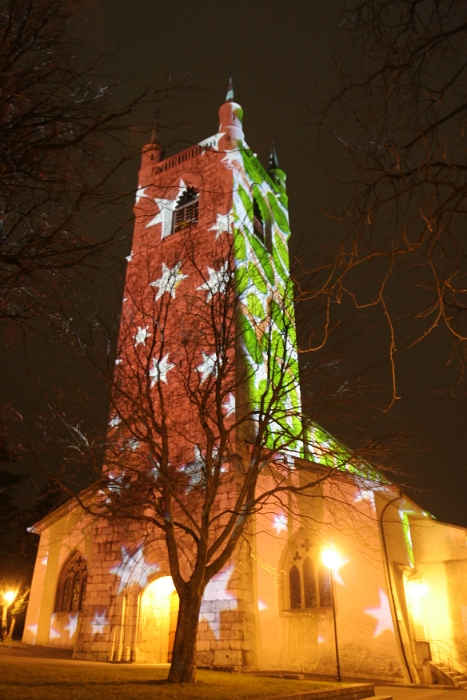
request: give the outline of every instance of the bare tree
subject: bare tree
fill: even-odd
[[[80,503],[91,515],[124,527],[128,540],[144,541],[145,551],[162,541],[166,549],[171,573],[180,603],[169,682],[194,682],[196,677],[196,646],[201,603],[207,584],[230,560],[248,535],[252,517],[277,505],[298,517],[301,499],[318,499],[323,483],[335,483],[334,499],[345,501],[342,474],[354,473],[365,485],[370,479],[374,488],[385,479],[365,461],[355,456],[302,414],[291,285],[281,293],[271,292],[266,311],[252,319],[244,300],[256,290],[245,282],[245,271],[236,267],[233,239],[225,234],[218,240],[210,274],[206,278],[203,251],[188,229],[159,277],[152,249],[140,251],[128,278],[112,390],[112,406],[104,460],[104,476],[100,478],[94,501],[77,496]],[[72,426],[74,453],[97,463],[96,448],[78,428]],[[183,289],[186,278],[192,282]]]
[[[335,59],[341,87],[327,104],[319,122],[321,135],[327,132],[347,157],[347,169],[339,178],[352,191],[344,212],[335,218],[343,224],[344,232],[334,262],[322,266],[320,282],[312,288],[311,296],[325,298],[329,309],[332,302],[349,300],[359,308],[379,307],[387,319],[390,330],[390,356],[393,364],[398,331],[396,318],[408,314],[413,320],[408,343],[417,343],[442,325],[450,333],[463,376],[467,335],[465,223],[467,101],[465,97],[467,58],[465,45],[467,33],[467,8],[461,0],[434,2],[427,0],[351,0],[339,3],[344,15],[341,29],[347,33],[349,60]]]
[[[153,85],[123,105],[115,106],[112,102],[118,83],[111,85],[105,76],[99,77],[99,61],[86,62],[79,56],[82,47],[77,35],[82,4],[79,0],[64,3],[57,0],[1,0],[0,8],[0,321],[13,322],[23,325],[38,315],[50,323],[64,324],[59,310],[69,276],[75,271],[74,286],[78,284],[80,275],[85,277],[85,285],[91,284],[94,269],[102,265],[103,254],[108,248],[112,234],[96,236],[90,232],[91,222],[117,200],[118,187],[112,178],[132,153],[127,135],[130,127],[128,117],[137,108],[164,98],[166,90],[156,91]]]

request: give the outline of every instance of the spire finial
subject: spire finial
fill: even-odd
[[[159,119],[161,115],[161,114],[160,110],[155,110],[154,115],[155,119],[154,120],[154,125],[151,136],[150,141],[150,143],[155,144],[159,144]]]
[[[234,93],[232,77],[232,70],[229,70],[229,78],[228,89],[226,97],[226,102],[233,102],[234,100]]]
[[[275,148],[275,141],[273,137],[271,137],[270,140],[270,145],[271,143],[270,149],[269,166],[269,170],[275,169],[279,169],[279,165]]]

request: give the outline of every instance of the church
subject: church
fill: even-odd
[[[302,415],[288,247],[290,233],[285,176],[273,148],[267,172],[245,142],[242,110],[230,86],[215,135],[166,159],[155,132],[143,151],[136,199],[133,245],[128,259],[103,481],[56,509],[31,529],[41,537],[22,642],[73,650],[74,658],[109,662],[166,663],[171,661],[181,601],[176,590],[193,573],[206,541],[205,567],[214,565],[200,602],[196,660],[198,666],[238,670],[294,671],[412,683],[437,683],[462,686],[467,668],[467,532],[463,528],[438,522],[369,465],[356,460],[345,446]]]

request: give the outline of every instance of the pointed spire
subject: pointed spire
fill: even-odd
[[[275,148],[275,141],[273,137],[271,137],[270,142],[271,143],[269,161],[269,170],[278,169],[279,165],[277,156]]]
[[[154,114],[155,116],[154,125],[151,136],[150,141],[151,144],[159,144],[159,119],[161,115],[161,114],[160,110],[155,110]]]
[[[234,93],[232,75],[232,70],[229,70],[229,78],[228,89],[225,102],[233,102],[234,100]]]

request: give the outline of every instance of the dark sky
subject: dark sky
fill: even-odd
[[[345,53],[347,65],[353,63],[352,47],[346,45],[340,26],[342,19],[331,2],[303,0],[237,0],[233,2],[202,0],[191,2],[184,0],[108,0],[87,5],[87,36],[92,54],[109,51],[113,56],[106,64],[113,74],[132,77],[121,90],[137,91],[163,71],[175,80],[187,72],[195,73],[190,83],[204,88],[182,92],[160,105],[163,124],[179,120],[187,123],[186,130],[176,132],[181,141],[174,151],[214,134],[218,126],[217,111],[225,96],[228,68],[233,70],[236,99],[244,108],[244,129],[247,142],[266,165],[270,136],[274,135],[280,164],[287,173],[293,250],[305,245],[306,250],[331,242],[337,231],[320,215],[320,207],[330,211],[340,209],[345,194],[315,158],[317,136],[310,114],[320,106],[315,95],[324,96],[336,86],[332,57],[334,53]],[[464,506],[466,463],[464,454],[466,399],[456,398],[447,392],[453,375],[446,366],[449,350],[447,339],[441,333],[411,351],[403,351],[403,338],[397,356],[399,399],[395,412],[414,433],[408,440],[406,471],[415,475],[411,483],[420,489],[416,500],[441,520],[467,526]],[[360,345],[369,362],[377,355],[384,359],[385,343],[373,344],[374,333]],[[401,423],[394,419],[378,416],[370,430],[396,429]],[[24,373],[19,379],[8,381],[8,398],[21,383],[21,396],[27,395],[29,380]],[[329,169],[338,175],[345,165],[331,147]],[[66,371],[68,365],[56,363],[55,374]],[[42,351],[44,378],[50,368]],[[171,140],[175,136],[167,130],[162,132],[162,139]],[[128,177],[136,179],[138,162]],[[380,378],[388,383],[389,377],[383,368]]]

